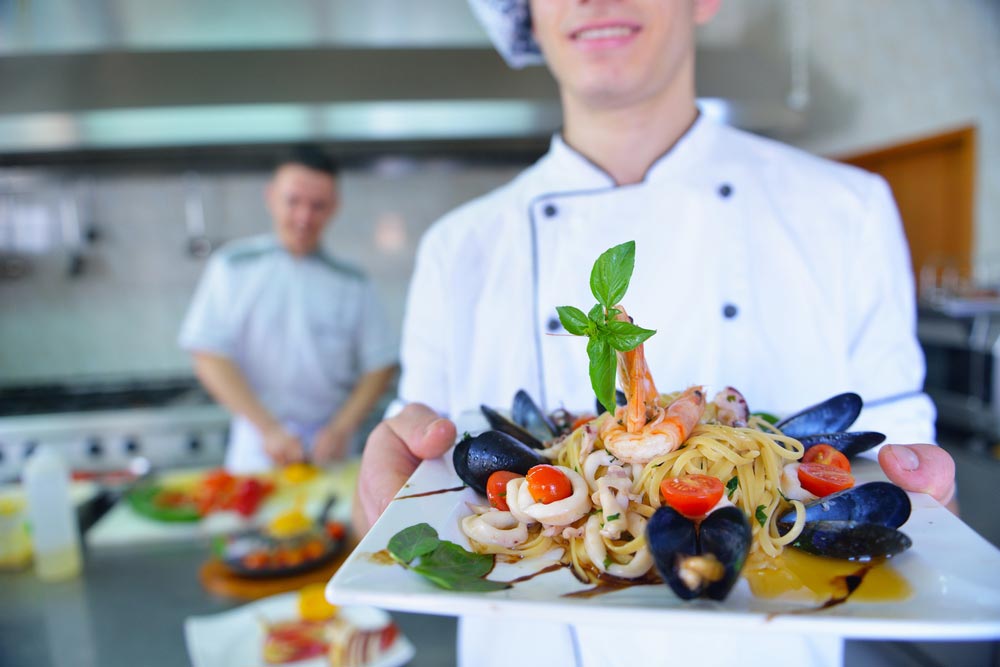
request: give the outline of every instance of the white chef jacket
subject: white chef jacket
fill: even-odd
[[[262,404],[309,448],[314,434],[341,408],[361,375],[396,363],[398,351],[371,282],[358,270],[320,251],[301,258],[287,252],[273,235],[264,235],[227,244],[212,256],[198,286],[182,326],[179,341],[185,350],[207,352],[225,357],[235,362]],[[272,467],[256,428],[242,416],[234,416],[226,458],[227,467],[238,472],[260,471]]]
[[[594,259],[613,245],[636,240],[635,270],[623,304],[638,325],[658,331],[644,346],[657,389],[668,392],[701,383],[715,390],[731,384],[744,394],[751,409],[786,415],[845,390],[860,393],[867,406],[854,428],[880,430],[896,443],[933,441],[933,404],[921,391],[925,363],[915,335],[914,293],[908,251],[890,190],[881,178],[700,117],[678,143],[652,166],[640,184],[621,186],[556,136],[546,156],[510,183],[456,210],[431,228],[421,242],[408,300],[402,348],[401,399],[426,403],[443,414],[458,415],[479,405],[509,406],[515,392],[523,387],[547,409],[594,410],[585,339],[563,336],[555,308],[567,304],[588,312],[595,302],[588,285]],[[838,638],[751,636],[720,642],[717,628],[681,637],[611,628],[587,628],[530,622],[533,647],[546,646],[538,665],[618,665],[639,654],[654,664],[748,664],[767,655],[767,664],[839,665],[843,646]],[[460,656],[465,664],[491,665],[490,636],[519,637],[506,625],[517,620],[465,617],[461,624]],[[534,649],[517,653],[518,664],[530,663]],[[497,663],[509,660],[503,652],[491,652]]]

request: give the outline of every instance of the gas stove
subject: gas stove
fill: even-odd
[[[28,456],[39,444],[50,444],[58,448],[74,472],[85,474],[107,473],[151,466],[161,468],[220,464],[223,459],[228,419],[226,411],[213,402],[193,377],[141,381],[108,381],[51,383],[22,386],[0,387],[0,481],[17,480]]]

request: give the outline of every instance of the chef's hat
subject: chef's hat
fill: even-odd
[[[471,8],[497,50],[510,67],[519,69],[527,66],[545,63],[540,49],[532,34],[529,0],[468,0]]]

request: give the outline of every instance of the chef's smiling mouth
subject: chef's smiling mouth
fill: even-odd
[[[593,42],[628,39],[636,34],[641,30],[641,26],[633,23],[623,22],[602,22],[587,25],[569,32],[570,39],[579,42]]]

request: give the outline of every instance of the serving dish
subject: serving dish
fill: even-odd
[[[891,566],[908,585],[911,593],[904,599],[880,602],[850,600],[823,610],[815,602],[795,599],[755,597],[742,578],[724,603],[707,600],[681,601],[662,585],[632,586],[594,596],[566,597],[589,590],[565,568],[549,568],[558,561],[558,553],[515,563],[498,562],[488,578],[499,581],[530,577],[505,590],[489,593],[454,592],[435,587],[432,583],[392,562],[385,551],[390,538],[400,530],[427,521],[441,537],[468,548],[469,544],[459,527],[460,519],[470,513],[467,502],[483,502],[470,488],[463,488],[448,456],[423,463],[326,587],[328,599],[337,604],[367,604],[395,610],[446,615],[516,615],[522,619],[611,624],[639,627],[669,624],[676,628],[703,628],[706,622],[725,622],[727,629],[766,632],[812,632],[858,638],[969,640],[1000,638],[1000,552],[929,496],[910,493],[913,511],[901,530],[912,538],[914,547],[892,560]],[[860,458],[855,471],[859,483],[884,479],[876,462]]]

